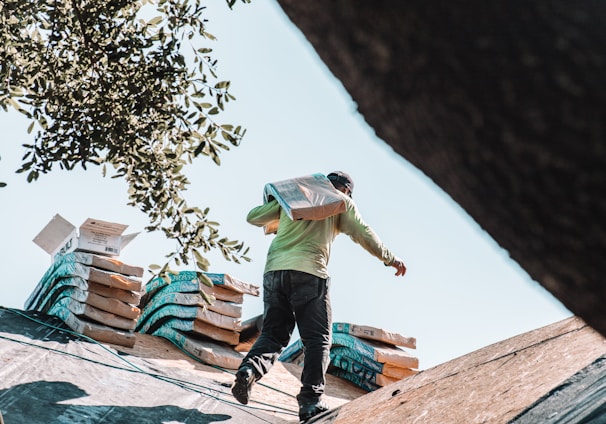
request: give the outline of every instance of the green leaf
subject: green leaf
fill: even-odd
[[[147,24],[151,26],[155,26],[161,23],[163,19],[163,17],[161,16],[156,16],[147,22]]]
[[[211,40],[216,40],[216,37],[210,33],[209,33],[205,31],[201,34],[205,37]]]
[[[215,286],[214,285],[212,281],[208,276],[203,273],[199,272],[197,272],[197,275],[200,282],[206,286],[211,287],[211,288]]]
[[[208,294],[202,290],[200,290],[199,293],[200,295],[206,303],[210,305],[214,304],[214,303],[216,299],[214,296]]]

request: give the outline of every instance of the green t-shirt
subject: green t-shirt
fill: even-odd
[[[383,244],[375,232],[362,219],[353,200],[344,194],[347,209],[343,213],[321,220],[291,220],[275,200],[254,208],[248,213],[247,221],[251,224],[261,227],[279,218],[280,223],[275,237],[271,243],[267,256],[265,272],[280,270],[295,270],[305,272],[323,278],[329,278],[327,268],[332,244],[338,233],[344,233],[370,253],[388,265],[393,262],[394,256]]]

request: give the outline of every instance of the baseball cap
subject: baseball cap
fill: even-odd
[[[349,189],[350,193],[350,198],[353,191],[354,186],[353,179],[347,173],[340,171],[335,171],[328,174],[327,177],[334,185],[339,184]]]

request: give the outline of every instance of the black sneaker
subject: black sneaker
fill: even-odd
[[[315,416],[329,410],[329,406],[322,400],[316,401],[318,402],[301,404],[299,407],[299,418],[301,422],[305,422]]]
[[[231,389],[233,395],[239,402],[243,404],[247,404],[249,400],[251,393],[252,387],[256,380],[254,372],[250,366],[246,366],[239,369],[236,374],[236,380],[234,384]]]

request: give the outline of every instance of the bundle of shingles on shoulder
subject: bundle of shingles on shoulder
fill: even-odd
[[[405,348],[416,349],[416,339],[375,327],[338,322],[332,325],[332,343],[330,351],[330,361],[328,373],[347,380],[368,391],[372,391],[418,373],[419,360],[408,352]],[[299,339],[287,347],[282,353],[279,361],[303,365],[305,358],[303,342]]]
[[[230,369],[236,369],[239,365],[250,345],[259,334],[261,325],[261,316],[242,322],[242,307],[244,295],[259,296],[259,287],[242,281],[227,274],[203,273],[212,283],[212,288],[201,282],[198,273],[194,271],[181,271],[175,274],[169,274],[168,278],[156,277],[145,286],[145,291],[141,302],[142,312],[136,331],[165,338],[190,355],[204,363]],[[211,303],[207,302],[201,292],[210,297]]]
[[[85,252],[71,252],[58,256],[48,269],[25,303],[25,309],[38,311],[61,318],[72,330],[98,341],[130,347],[135,344],[135,336],[134,332],[140,312],[138,306],[141,296],[143,268],[126,264],[116,259]]]

